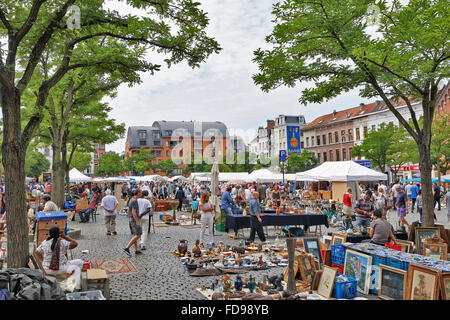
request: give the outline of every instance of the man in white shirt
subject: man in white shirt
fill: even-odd
[[[250,191],[248,187],[249,186],[246,186],[244,191],[245,195],[245,199],[247,202],[251,200],[252,198],[251,192]]]
[[[405,190],[407,197],[407,206],[408,208],[412,199],[411,196],[412,195],[411,192],[412,184],[411,182],[405,186]]]
[[[148,229],[149,224],[150,212],[152,208],[151,202],[147,199],[149,193],[146,189],[142,193],[142,197],[138,199],[139,213],[140,221],[141,219],[142,234],[139,245],[141,250],[146,250],[146,246],[145,245],[147,241]]]
[[[116,209],[118,205],[118,201],[115,196],[111,195],[111,191],[112,190],[108,189],[105,192],[105,197],[102,199],[101,206],[103,209],[105,221],[105,223],[107,231],[106,235],[111,235],[111,231],[113,235],[117,235],[116,228],[116,221],[115,223],[117,213]]]
[[[44,207],[43,211],[51,212],[55,211],[59,211],[59,209],[57,205],[53,202],[52,203],[51,198],[49,195],[45,195],[42,199],[44,204]]]

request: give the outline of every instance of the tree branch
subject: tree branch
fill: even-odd
[[[13,28],[7,18],[4,12],[0,8],[0,19],[8,31],[8,33],[13,33]]]

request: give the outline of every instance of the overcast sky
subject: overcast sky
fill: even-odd
[[[358,89],[324,103],[305,106],[298,103],[301,89],[308,86],[302,83],[295,88],[283,87],[265,94],[253,83],[252,76],[258,72],[257,65],[252,62],[254,49],[267,47],[265,37],[270,34],[273,28],[271,11],[274,0],[201,0],[202,7],[208,14],[210,24],[207,30],[208,34],[216,39],[223,49],[218,55],[213,55],[198,69],[192,69],[184,63],[173,66],[168,70],[166,66],[153,76],[146,74],[142,75],[143,83],[131,88],[124,86],[120,87],[116,98],[109,102],[113,109],[110,116],[120,122],[125,122],[127,130],[129,126],[150,126],[154,121],[163,120],[179,121],[183,120],[214,121],[221,121],[233,132],[255,132],[259,125],[265,125],[267,119],[273,119],[281,114],[296,115],[303,114],[308,122],[323,114],[356,106],[369,100],[358,96]],[[123,152],[125,148],[125,137],[115,143],[106,146],[107,151]],[[152,62],[163,64],[161,56],[156,56]]]

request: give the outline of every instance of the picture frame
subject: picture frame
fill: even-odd
[[[402,247],[402,249],[401,251],[409,253],[414,253],[414,242],[412,241],[403,240],[399,240],[397,239],[398,244]]]
[[[438,270],[421,265],[412,263],[409,266],[408,276],[408,280],[406,294],[406,300],[439,300],[439,292],[441,289],[441,282],[440,278],[441,272]]]
[[[318,267],[313,256],[310,254],[305,254],[301,255],[298,255],[297,258],[299,270],[303,281],[312,282],[313,280],[313,276],[312,278],[313,271],[318,269]]]
[[[441,294],[442,300],[450,300],[450,272],[446,272],[441,274]]]
[[[321,277],[323,271],[322,270],[318,270],[314,272],[314,275],[311,287],[312,290],[316,290],[317,291],[320,281]]]
[[[372,264],[372,256],[365,254],[349,249],[347,249],[346,252],[344,266],[344,275],[357,280],[357,290],[362,293],[367,295],[369,291],[370,285],[371,272]]]
[[[408,271],[403,270],[380,264],[379,267],[379,281],[378,296],[383,299],[388,300],[406,300],[406,291],[408,276]]]
[[[347,240],[347,236],[346,234],[336,233],[332,233],[332,238],[330,246],[336,244],[344,244]]]
[[[423,255],[423,245],[426,240],[433,237],[435,235],[439,236],[440,238],[440,228],[438,227],[416,227],[415,230],[415,237],[416,253]]]
[[[299,271],[299,267],[298,262],[297,260],[294,260],[294,267],[293,265],[294,273],[294,277],[296,278]],[[289,266],[290,265],[286,266],[283,276],[285,282],[288,283]]]
[[[319,283],[317,291],[318,294],[327,299],[331,297],[333,291],[334,283],[338,270],[334,268],[328,266],[324,266],[321,274]]]
[[[424,255],[424,256],[435,257],[435,258],[447,261],[448,257],[448,245],[445,243],[424,243],[423,246],[422,251]]]
[[[332,241],[332,236],[327,235],[323,235],[321,238],[321,242],[324,246],[326,249],[330,249],[330,248]]]
[[[302,238],[305,252],[306,252],[313,255],[316,260],[321,264],[323,263],[320,246],[320,241],[318,237],[305,237],[303,238]]]

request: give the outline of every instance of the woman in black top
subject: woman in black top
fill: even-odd
[[[272,192],[272,204],[276,203],[278,208],[280,205],[280,189],[278,184],[275,184],[274,188]]]

